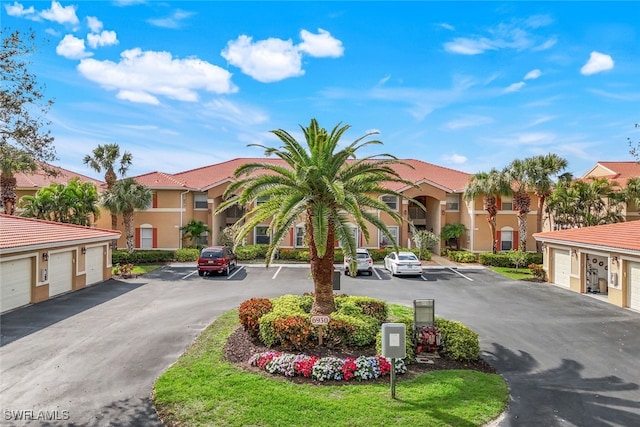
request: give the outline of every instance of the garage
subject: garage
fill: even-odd
[[[6,261],[0,262],[0,280],[1,288],[0,313],[31,303],[32,266],[32,258],[17,259],[19,260]]]
[[[628,280],[628,307],[632,309],[640,311],[640,263],[636,262],[629,262],[628,265],[628,270],[627,274]]]
[[[103,247],[95,247],[87,248],[85,259],[86,285],[90,285],[104,281],[104,266]]]
[[[553,256],[553,277],[552,281],[556,284],[568,288],[570,284],[571,260],[570,251],[566,250],[555,249]]]
[[[50,254],[49,261],[49,296],[51,297],[72,290],[73,278],[73,255],[72,251],[66,251],[68,252],[54,253]]]

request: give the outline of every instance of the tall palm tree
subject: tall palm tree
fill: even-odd
[[[497,202],[497,196],[508,195],[512,193],[509,183],[502,172],[494,168],[487,172],[480,172],[472,176],[463,193],[463,198],[474,203],[475,199],[482,196],[484,207],[487,212],[487,220],[490,230],[492,238],[492,252],[496,254],[497,250],[496,221],[498,209]]]
[[[536,222],[536,231],[541,233],[542,229],[543,210],[546,200],[552,192],[555,178],[568,166],[567,160],[553,153],[532,157],[528,159],[526,165],[528,169],[528,183],[538,200],[538,204]],[[536,246],[537,252],[542,252],[542,242],[537,242]]]
[[[98,173],[105,172],[104,178],[107,185],[107,190],[111,190],[119,177],[116,173],[116,168],[120,177],[124,177],[132,163],[132,154],[126,151],[120,154],[120,146],[116,143],[111,144],[99,145],[92,151],[92,155],[86,155],[83,159],[83,163],[87,165]],[[111,229],[117,230],[117,215],[111,211]],[[117,240],[113,240],[113,248],[117,247]]]
[[[367,241],[369,237],[367,223],[373,224],[397,247],[397,243],[385,224],[376,212],[385,212],[399,224],[404,219],[376,196],[386,194],[406,198],[402,194],[385,187],[390,183],[400,183],[413,187],[417,185],[402,178],[391,166],[405,163],[388,154],[356,158],[356,151],[372,144],[383,144],[376,140],[363,141],[373,133],[368,133],[339,150],[340,139],[350,126],[336,126],[329,132],[312,119],[308,127],[300,126],[304,135],[306,145],[299,142],[287,132],[281,129],[272,131],[283,143],[282,147],[272,148],[257,144],[251,144],[263,148],[267,156],[273,155],[285,162],[253,162],[242,165],[235,172],[236,181],[229,185],[224,196],[226,200],[215,210],[218,214],[234,204],[242,206],[252,204],[256,199],[267,200],[245,213],[235,238],[236,245],[258,225],[270,220],[269,231],[273,234],[267,253],[267,266],[272,260],[276,250],[288,231],[300,217],[304,218],[308,240],[312,276],[314,281],[314,300],[311,312],[315,314],[329,314],[335,310],[332,282],[334,267],[335,241],[339,241],[345,254],[356,258],[357,243],[349,225],[350,220],[355,221]]]
[[[195,219],[191,219],[186,225],[180,228],[180,230],[185,232],[185,238],[188,238],[192,240],[194,247],[198,247],[198,237],[204,233],[210,231],[209,227],[202,221],[196,221]]]
[[[144,186],[138,183],[131,177],[115,182],[110,190],[108,190],[103,194],[102,205],[111,212],[117,215],[122,214],[125,232],[127,251],[132,254],[134,247],[134,210],[147,210],[151,205],[153,196],[151,190]]]
[[[527,216],[530,211],[531,201],[531,197],[529,193],[530,187],[530,172],[533,167],[533,163],[530,157],[524,160],[517,159],[511,162],[503,172],[506,178],[510,183],[513,190],[513,203],[514,207],[517,211],[518,229],[520,242],[518,248],[522,251],[526,251],[527,236],[528,232],[527,221]]]

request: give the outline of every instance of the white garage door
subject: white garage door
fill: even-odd
[[[104,281],[103,273],[104,271],[103,251],[105,249],[102,247],[94,247],[88,248],[85,257],[86,284],[89,285]]]
[[[628,306],[635,310],[640,310],[640,263],[628,263],[628,276],[629,280],[628,287]]]
[[[555,249],[553,257],[553,283],[565,287],[570,287],[571,258],[568,250],[559,250]]]
[[[0,265],[0,282],[1,286],[0,303],[0,312],[2,312],[25,305],[30,303],[31,297],[32,265],[32,258],[26,258],[24,259],[9,261],[3,261]]]
[[[55,253],[50,255],[49,260],[49,296],[51,297],[71,290],[72,288],[73,273],[72,252]]]

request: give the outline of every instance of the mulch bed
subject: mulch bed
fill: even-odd
[[[322,382],[301,376],[289,377],[278,375],[272,375],[262,369],[248,365],[248,359],[255,354],[270,351],[276,351],[296,354],[301,352],[294,350],[277,347],[267,348],[258,340],[253,338],[239,326],[229,337],[224,347],[224,356],[227,361],[245,370],[255,373],[297,383],[320,384],[357,384],[359,381],[328,381]],[[398,376],[399,380],[403,378],[408,379],[427,372],[437,370],[449,370],[453,369],[474,370],[486,373],[496,373],[495,369],[488,363],[482,359],[470,362],[462,362],[448,359],[444,357],[430,359],[435,363],[412,363],[407,366],[407,373]],[[304,351],[304,353],[325,357],[331,356],[341,358],[364,356],[372,356],[376,354],[374,347],[334,349],[317,345]],[[389,382],[389,377],[381,377],[380,379],[363,382],[369,384],[376,382]]]

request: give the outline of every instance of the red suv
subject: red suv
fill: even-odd
[[[230,271],[236,268],[237,264],[237,257],[228,246],[211,246],[203,249],[201,252],[197,262],[197,268],[199,276],[204,276],[205,273],[217,272],[229,275]]]

